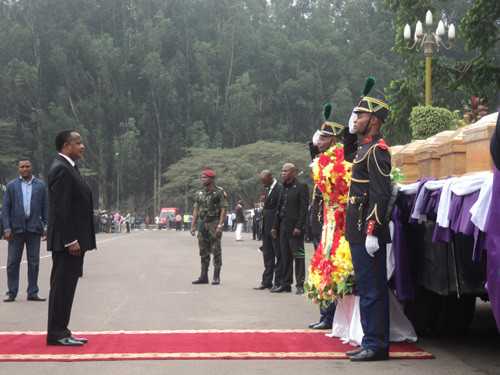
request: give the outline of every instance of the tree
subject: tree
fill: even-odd
[[[228,194],[230,203],[233,206],[238,199],[242,199],[248,205],[253,207],[253,202],[257,201],[261,190],[258,175],[261,170],[269,169],[278,177],[284,162],[292,162],[297,166],[304,179],[308,176],[309,154],[304,144],[290,143],[283,143],[259,141],[253,144],[227,149],[190,148],[186,156],[170,166],[165,175],[166,184],[161,189],[162,198],[166,204],[182,207],[186,210],[191,210],[194,195],[201,187],[199,179],[201,171],[204,167],[213,168],[217,174],[217,184],[223,187]]]

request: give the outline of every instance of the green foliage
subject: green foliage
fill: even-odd
[[[261,140],[305,143],[322,121],[321,104],[331,101],[335,107],[329,119],[341,123],[346,122],[368,74],[377,76],[377,95],[386,88],[392,112],[384,131],[391,143],[407,141],[410,137],[408,120],[412,106],[422,102],[423,59],[420,53],[409,51],[402,39],[402,26],[423,18],[427,7],[456,23],[466,14],[458,43],[449,51],[441,50],[434,61],[434,96],[436,105],[458,109],[471,94],[490,95],[498,83],[498,3],[494,0],[327,0],[303,1],[281,0],[184,0],[180,1],[54,0],[0,1],[0,122],[9,124],[9,136],[0,137],[1,160],[11,160],[21,152],[33,158],[36,173],[46,174],[54,154],[53,136],[61,129],[76,128],[83,134],[87,150],[82,166],[101,207],[110,208],[115,204],[117,192],[129,208],[156,210],[162,202],[152,198],[169,179],[163,177],[166,170],[184,157],[191,148],[235,148]],[[17,172],[6,161],[0,169],[0,180],[5,181]],[[254,188],[255,180],[241,183]],[[119,176],[120,188],[115,185]]]
[[[478,95],[493,100],[496,88],[500,87],[500,51],[498,47],[499,19],[499,2],[495,0],[386,0],[385,3],[392,12],[395,20],[395,50],[403,60],[398,75],[386,89],[387,98],[391,108],[391,113],[385,128],[385,134],[393,144],[409,142],[411,138],[409,119],[412,108],[424,102],[424,58],[421,50],[410,49],[403,37],[403,28],[406,23],[410,24],[413,32],[417,20],[424,21],[425,14],[428,9],[433,12],[435,23],[442,18],[449,23],[460,25],[457,39],[448,51],[442,48],[433,55],[432,81],[433,105],[444,107],[454,110],[462,109],[472,95]]]
[[[471,90],[477,95],[492,99],[493,96],[500,87],[500,2],[496,0],[475,0],[463,18],[460,24],[460,30],[465,40],[467,50],[478,51],[478,54],[469,60],[462,62],[463,72],[460,82]]]
[[[223,187],[228,194],[232,206],[237,199],[242,199],[248,207],[253,207],[253,203],[257,200],[262,190],[258,175],[263,169],[269,169],[278,179],[283,163],[288,162],[295,163],[301,174],[300,179],[308,178],[309,172],[309,155],[304,144],[259,141],[255,143],[230,149],[217,149],[195,148],[188,150],[187,156],[170,166],[164,176],[166,182],[163,186],[161,193],[165,203],[188,209],[192,208],[192,198],[197,190],[201,188],[199,177],[203,167],[213,168],[217,174],[216,184]]]
[[[21,144],[33,157],[35,171],[45,174],[54,155],[53,137],[61,129],[76,128],[83,134],[87,152],[82,167],[101,207],[113,208],[119,191],[121,208],[157,210],[162,200],[152,198],[168,180],[161,177],[168,167],[184,157],[190,148],[233,148],[263,140],[302,143],[309,140],[321,121],[321,104],[330,101],[334,103],[333,121],[346,122],[367,74],[377,74],[380,90],[389,82],[399,62],[391,50],[393,30],[390,14],[383,6],[383,0],[332,1],[246,0],[119,1],[115,0],[19,0],[0,2],[0,119],[14,123]],[[0,178],[4,180],[15,173],[15,168],[0,170]],[[8,150],[7,139],[0,138],[0,150]]]
[[[405,177],[400,168],[396,167],[393,167],[391,171],[391,180],[393,184],[397,184],[402,182],[404,180],[404,176]]]
[[[417,106],[413,108],[410,117],[410,123],[413,139],[426,139],[440,132],[456,128],[456,124],[458,119],[455,113],[452,112],[445,108],[442,108],[430,106]]]
[[[17,162],[19,158],[24,157],[32,158],[31,156],[23,146],[20,140],[20,133],[14,122],[0,120],[0,132],[3,145],[0,149],[0,173],[3,177],[0,183],[5,184],[9,179],[14,177],[17,172]]]

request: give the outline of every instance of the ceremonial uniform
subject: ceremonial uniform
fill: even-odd
[[[387,359],[389,343],[389,308],[386,263],[386,245],[390,240],[390,235],[387,216],[387,211],[392,192],[391,176],[391,160],[389,150],[381,135],[372,136],[366,136],[359,138],[357,151],[353,161],[351,182],[346,217],[346,238],[349,243],[354,268],[356,289],[360,299],[360,314],[364,335],[361,346],[363,350],[350,358],[354,360],[370,360]],[[388,114],[388,106],[380,100],[364,96],[353,113],[368,113],[379,118],[383,122]]]
[[[216,186],[212,191],[205,190],[199,191],[195,197],[194,208],[198,213],[197,227],[198,233],[198,239],[202,270],[202,274],[207,274],[210,262],[210,255],[213,255],[214,274],[219,272],[222,265],[221,242],[222,232],[217,233],[217,228],[220,218],[221,210],[227,210],[228,205],[227,200],[227,196],[223,188]]]
[[[392,189],[390,176],[391,168],[391,159],[388,147],[381,136],[364,138],[358,147],[358,151],[353,162],[352,175],[346,221],[346,237],[349,243],[364,244],[367,233],[375,235],[381,243],[390,243],[390,237],[388,225],[386,218],[387,208],[391,195]]]

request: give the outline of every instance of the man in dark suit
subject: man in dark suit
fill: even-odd
[[[269,170],[263,170],[260,174],[260,178],[261,182],[265,188],[265,194],[263,211],[262,240],[262,249],[264,268],[261,284],[254,289],[258,290],[271,289],[273,286],[278,288],[280,284],[278,273],[281,257],[279,243],[277,239],[273,239],[271,232],[276,215],[277,206],[281,190],[281,186]]]
[[[47,216],[47,193],[45,184],[40,180],[34,177],[32,173],[32,164],[30,160],[22,159],[18,162],[19,177],[8,183],[6,189],[3,200],[2,220],[4,231],[4,236],[8,243],[7,277],[8,285],[7,297],[3,301],[8,302],[14,302],[17,295],[19,284],[19,272],[24,246],[26,246],[28,269],[28,286],[27,293],[29,301],[46,301],[39,296],[38,280],[41,238],[46,236]]]
[[[85,147],[82,142],[80,134],[75,131],[62,131],[56,137],[56,147],[58,154],[53,162],[48,175],[49,208],[48,237],[47,249],[52,252],[53,265],[50,280],[50,285],[47,340],[47,345],[80,346],[86,343],[87,339],[73,337],[71,332],[68,328],[73,301],[78,279],[82,275],[83,267],[83,257],[85,252],[96,248],[96,243],[93,216],[93,203],[92,192],[81,176],[75,162],[82,158]]]
[[[270,290],[274,293],[291,292],[291,285],[293,282],[293,263],[295,262],[296,294],[304,294],[305,266],[305,256],[304,235],[306,227],[309,196],[307,185],[299,182],[296,177],[297,175],[297,169],[294,164],[289,163],[285,163],[282,168],[281,175],[283,183],[283,188],[281,192],[277,208],[277,212],[273,226],[272,233],[273,238],[279,239],[281,254],[281,259],[279,273],[280,286]]]

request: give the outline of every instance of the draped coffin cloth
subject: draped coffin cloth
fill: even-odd
[[[489,212],[489,216],[486,228],[487,267],[487,288],[492,308],[496,321],[498,330],[500,331],[500,170],[494,168],[494,178],[493,183],[491,204]]]

